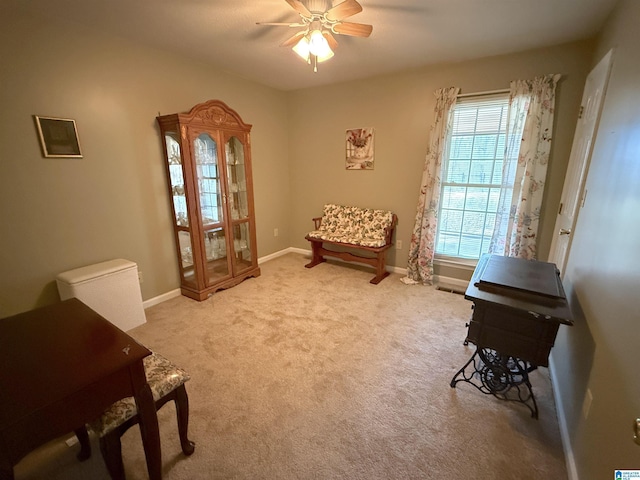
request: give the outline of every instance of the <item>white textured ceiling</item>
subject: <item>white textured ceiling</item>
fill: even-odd
[[[297,31],[286,27],[271,27],[256,25],[257,21],[294,22],[300,18],[285,0],[8,0],[14,7],[65,20],[204,61],[221,69],[281,90],[291,90],[369,77],[436,63],[457,61],[558,44],[589,37],[598,31],[617,0],[359,0],[364,10],[347,20],[374,25],[373,34],[368,38],[337,36],[339,47],[334,58],[320,65],[317,74],[289,49],[278,45]]]

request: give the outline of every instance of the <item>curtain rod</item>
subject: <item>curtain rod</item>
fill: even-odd
[[[502,89],[500,90],[496,90],[473,93],[459,94],[458,93],[457,98],[461,98],[470,97],[481,96],[497,94],[509,93],[511,89]]]

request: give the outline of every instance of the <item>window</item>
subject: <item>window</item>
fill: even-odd
[[[494,227],[502,180],[502,169],[504,157],[508,107],[508,94],[459,99],[452,112],[452,125],[443,162],[438,227],[435,250],[437,255],[465,259],[477,259],[488,250]]]

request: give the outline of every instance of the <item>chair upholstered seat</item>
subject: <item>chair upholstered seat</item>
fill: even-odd
[[[187,438],[188,418],[188,399],[184,383],[190,379],[189,375],[182,369],[178,367],[162,356],[154,352],[149,356],[144,358],[144,365],[147,381],[150,387],[157,410],[170,400],[175,401],[179,438],[184,455],[190,455],[194,452],[195,444]],[[101,452],[111,478],[115,480],[125,480],[124,468],[122,460],[121,437],[129,428],[138,423],[137,409],[134,397],[127,397],[112,404],[99,418],[87,425],[99,437]],[[82,460],[89,457],[91,450],[86,428],[75,430],[81,446],[81,451],[78,457]]]
[[[157,402],[171,392],[189,380],[190,376],[182,369],[178,367],[162,356],[154,352],[150,355],[144,358],[144,365],[147,381],[151,389],[154,401]],[[137,409],[134,397],[128,397],[118,401],[113,404],[104,412],[100,418],[89,424],[89,428],[93,431],[101,438],[137,414]]]

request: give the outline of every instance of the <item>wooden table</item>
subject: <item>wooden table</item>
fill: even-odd
[[[13,479],[13,468],[27,453],[49,441],[71,432],[97,417],[116,400],[134,395],[138,407],[142,439],[146,456],[149,477],[153,480],[161,480],[161,457],[157,417],[151,391],[146,381],[143,360],[151,352],[80,301],[74,298],[56,304],[37,309],[0,320],[0,479]]]
[[[519,401],[528,405],[533,417],[537,418],[538,410],[527,374],[539,366],[548,366],[548,358],[560,324],[573,325],[573,319],[556,266],[551,263],[492,255],[483,255],[479,261],[464,296],[473,302],[473,313],[468,329],[465,345],[470,342],[476,345],[476,352],[456,374],[450,383],[453,388],[460,380],[472,384],[484,393],[491,394],[501,399]],[[472,367],[469,374],[466,367]]]

